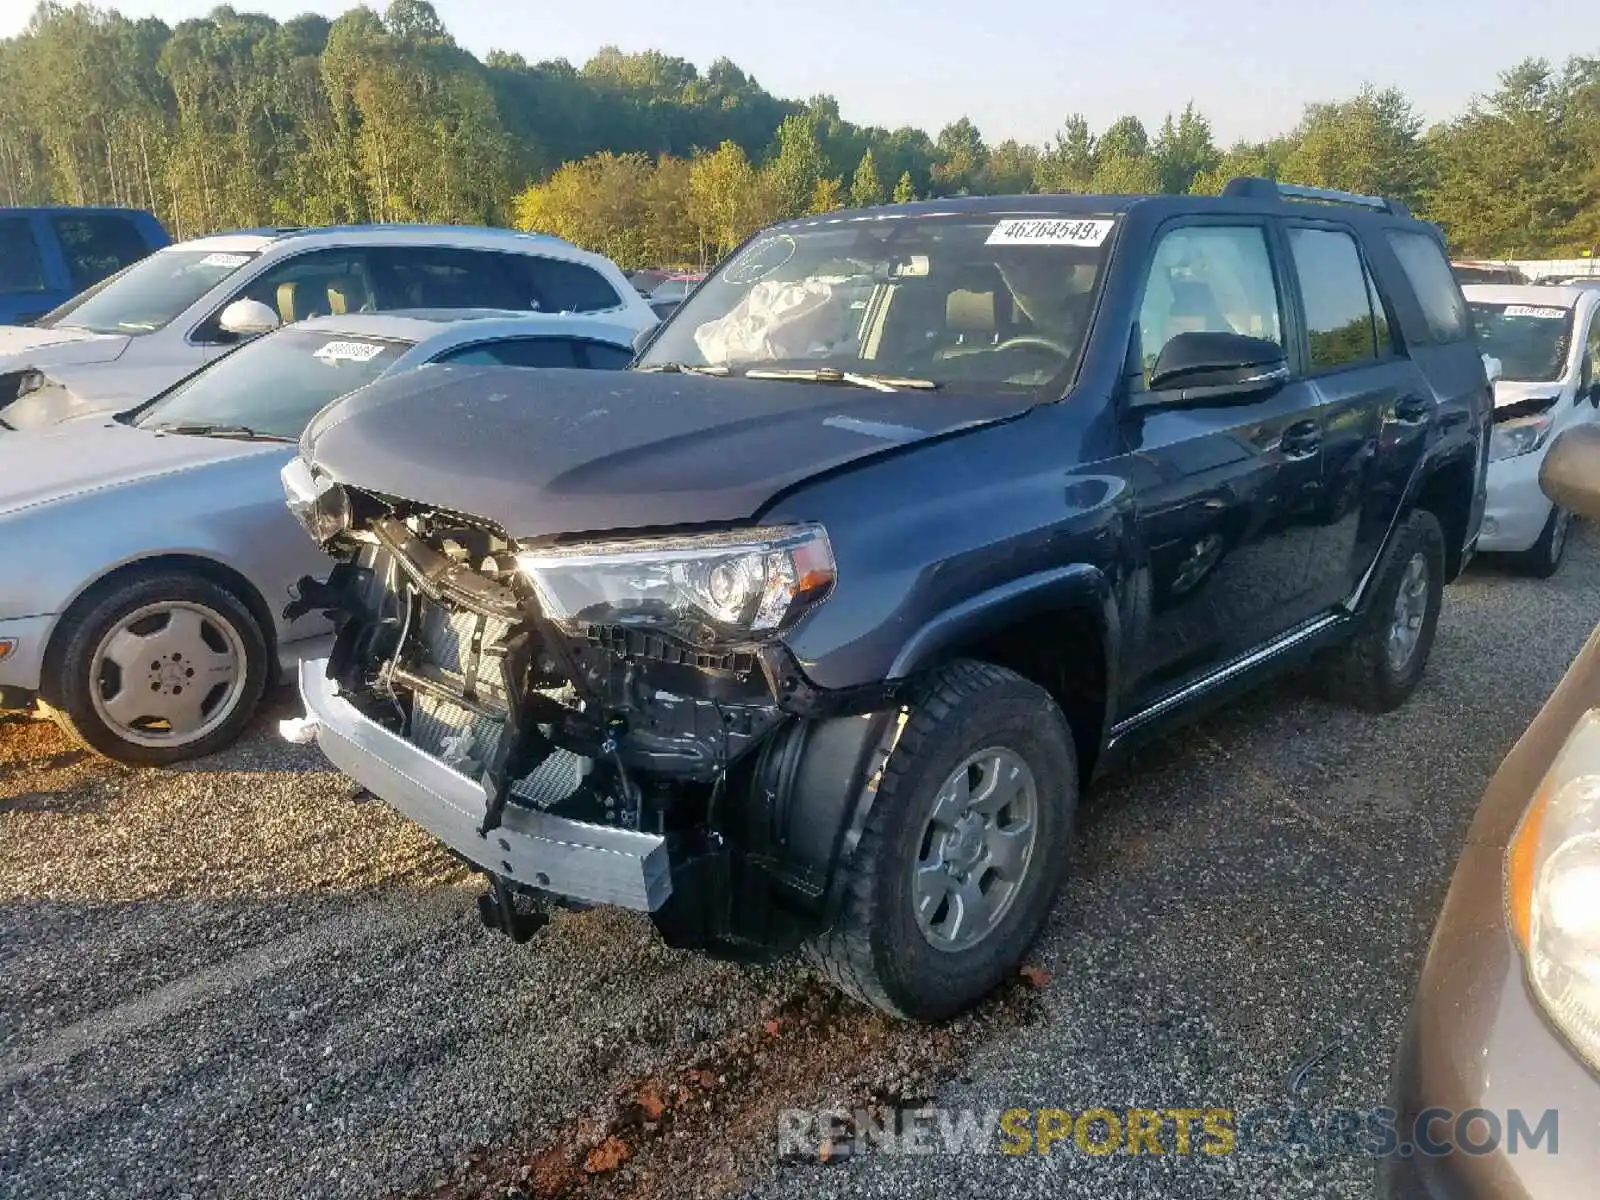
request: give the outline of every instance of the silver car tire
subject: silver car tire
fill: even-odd
[[[55,719],[75,740],[105,757],[134,765],[164,765],[207,755],[233,742],[258,708],[268,676],[268,650],[259,621],[245,602],[217,581],[194,573],[166,570],[133,572],[93,589],[62,619],[46,658],[43,698]]]

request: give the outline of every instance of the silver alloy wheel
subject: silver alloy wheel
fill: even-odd
[[[1565,509],[1558,507],[1553,510],[1553,525],[1549,549],[1549,560],[1552,564],[1560,562],[1571,525],[1571,512]]]
[[[199,602],[173,600],[147,604],[124,615],[104,634],[91,659],[89,692],[96,714],[116,736],[132,744],[149,747],[182,747],[204,738],[229,719],[244,693],[247,680],[247,656],[243,638],[227,618]]]
[[[1429,569],[1425,554],[1419,550],[1408,561],[1396,596],[1387,643],[1387,655],[1391,669],[1398,675],[1406,669],[1417,649],[1426,615],[1429,598]]]
[[[940,786],[921,835],[918,861],[913,865],[912,896],[918,928],[934,948],[950,952],[968,949],[984,939],[1001,923],[1020,890],[1034,852],[1039,820],[1039,792],[1031,769],[1019,755],[1008,749],[992,746],[968,757]]]

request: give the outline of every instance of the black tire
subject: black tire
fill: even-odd
[[[58,725],[81,745],[105,757],[128,764],[158,766],[192,759],[214,752],[232,743],[255,713],[268,679],[268,652],[265,636],[247,605],[231,591],[209,579],[193,573],[170,569],[133,572],[91,592],[64,618],[53,637],[46,663],[41,695]],[[152,745],[134,739],[100,714],[91,688],[106,689],[105,667],[95,671],[96,657],[109,633],[130,615],[151,606],[186,605],[200,615],[206,641],[211,644],[224,624],[238,640],[232,643],[223,632],[223,646],[244,663],[239,684],[228,687],[193,738]],[[182,691],[181,670],[174,691]],[[144,735],[159,738],[159,727]],[[231,705],[224,716],[222,705]]]
[[[1414,510],[1395,534],[1381,564],[1360,632],[1348,643],[1332,652],[1324,663],[1330,693],[1370,712],[1388,712],[1406,702],[1421,680],[1434,640],[1442,601],[1445,565],[1442,529],[1433,514],[1425,510]],[[1416,642],[1402,665],[1396,665],[1389,652],[1390,633],[1395,622],[1397,598],[1411,564],[1419,555],[1427,571],[1425,606]]]
[[[1552,506],[1552,510],[1537,542],[1528,550],[1517,556],[1514,561],[1517,569],[1527,575],[1537,578],[1550,578],[1558,571],[1565,556],[1570,537],[1570,528],[1573,518],[1570,512],[1558,506]]]
[[[1047,692],[1010,671],[984,663],[960,660],[939,670],[921,694],[882,775],[878,796],[855,850],[841,866],[840,912],[832,927],[808,944],[814,960],[840,989],[895,1016],[923,1020],[942,1020],[972,1006],[1014,973],[1037,936],[1064,876],[1079,788],[1073,742],[1066,720]],[[1014,895],[990,931],[975,944],[961,949],[937,949],[919,926],[912,899],[912,869],[922,851],[926,827],[938,791],[971,755],[998,746],[1019,757],[1035,782],[1037,828],[1032,853],[1014,888]]]

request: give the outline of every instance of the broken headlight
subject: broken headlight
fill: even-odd
[[[282,469],[281,476],[288,508],[316,543],[322,545],[351,526],[351,507],[348,494],[343,487],[324,476],[316,476],[302,458],[296,457]]]
[[[518,555],[518,566],[532,585],[544,613],[568,634],[581,635],[589,626],[611,625],[665,632],[695,645],[740,644],[770,640],[788,629],[832,590],[836,565],[826,533],[819,525],[750,529],[709,535],[599,542],[526,550]]]

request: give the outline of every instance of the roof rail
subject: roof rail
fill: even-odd
[[[1284,183],[1263,177],[1243,176],[1230,180],[1223,190],[1223,196],[1232,198],[1289,200],[1351,205],[1367,208],[1401,217],[1411,217],[1408,208],[1397,200],[1332,189]]]

